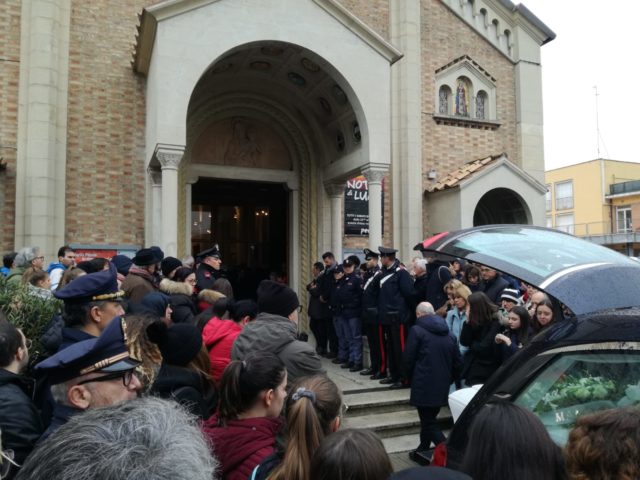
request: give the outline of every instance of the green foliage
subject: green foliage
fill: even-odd
[[[43,354],[44,350],[40,342],[41,336],[45,327],[55,314],[61,311],[62,302],[54,298],[48,299],[39,298],[29,293],[27,285],[15,285],[9,284],[4,276],[0,276],[0,309],[9,321],[21,329],[26,337],[32,341],[31,356],[35,358]]]

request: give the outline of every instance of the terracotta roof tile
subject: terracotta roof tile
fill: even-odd
[[[461,181],[471,176],[475,173],[483,169],[487,166],[503,156],[505,154],[499,154],[476,160],[469,162],[450,172],[434,184],[427,188],[428,193],[434,192],[456,187]]]

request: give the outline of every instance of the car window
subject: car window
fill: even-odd
[[[640,404],[640,352],[631,351],[590,352],[578,352],[562,353],[549,363],[523,391],[514,398],[515,403],[530,410],[540,418],[554,441],[562,447],[566,442],[568,435],[576,420],[581,415],[607,409],[636,404]]]
[[[563,233],[549,230],[511,226],[510,227],[490,228],[464,234],[442,248],[445,252],[458,257],[471,258],[474,253],[519,267],[542,279],[573,266],[598,262],[621,264],[633,264],[634,262],[616,252]]]

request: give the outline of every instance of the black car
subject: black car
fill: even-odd
[[[539,417],[556,443],[563,445],[578,416],[600,410],[640,403],[640,263],[616,252],[558,231],[539,227],[516,225],[493,225],[440,234],[424,241],[419,247],[425,252],[435,252],[440,255],[461,258],[493,268],[539,288],[564,306],[565,317],[541,333],[497,370],[471,400],[455,423],[446,442],[436,447],[432,464],[454,468],[459,466],[465,451],[470,426],[478,411],[488,402],[497,398],[511,401],[531,411]]]

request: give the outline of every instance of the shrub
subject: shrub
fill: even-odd
[[[27,285],[10,285],[4,276],[0,276],[0,309],[10,322],[22,330],[25,336],[32,341],[30,355],[34,360],[45,355],[45,351],[41,344],[41,337],[44,329],[56,313],[61,311],[62,302],[54,298],[48,299],[41,299],[30,294]]]

